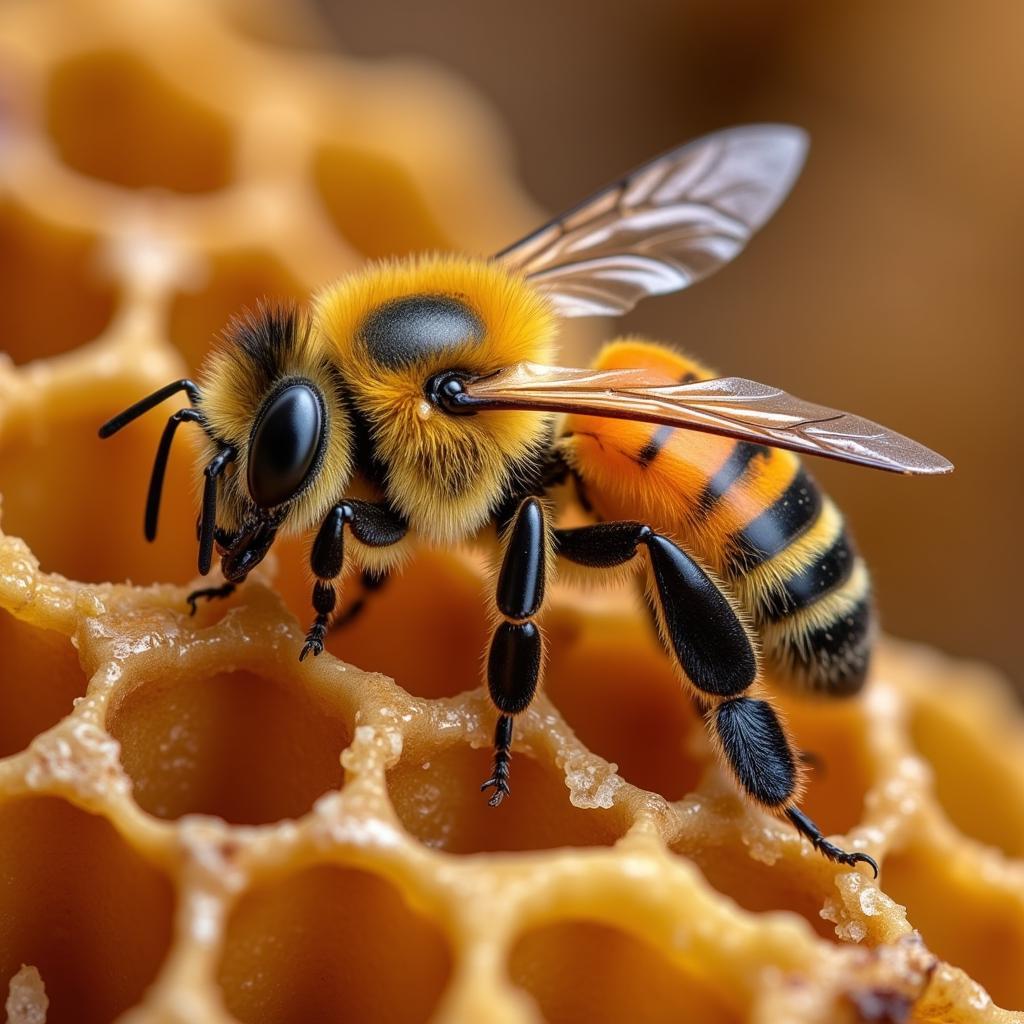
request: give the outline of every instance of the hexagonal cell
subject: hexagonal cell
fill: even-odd
[[[586,635],[560,641],[557,630],[552,631],[544,689],[586,747],[618,766],[620,775],[632,784],[676,801],[695,789],[704,765],[687,750],[688,741],[705,726],[648,624],[637,617],[616,619],[612,629],[588,624]]]
[[[546,1024],[597,1024],[628,1021],[632,1024],[676,1024],[680,1021],[699,1021],[703,1024],[734,1024],[746,1018],[734,995],[720,990],[707,978],[702,976],[698,966],[675,963],[654,945],[612,926],[591,921],[570,920],[533,929],[520,938],[511,951],[509,968],[512,979],[536,1001]]]
[[[798,862],[782,856],[772,865],[752,859],[738,838],[732,843],[717,845],[702,837],[699,842],[678,844],[672,848],[695,863],[713,887],[752,913],[791,912],[805,919],[819,936],[839,943],[833,923],[819,916],[828,894],[818,891],[813,873]]]
[[[483,588],[480,577],[464,562],[449,553],[423,550],[399,572],[390,576],[380,588],[367,594],[357,572],[347,576],[339,607],[342,616],[358,600],[366,598],[361,612],[348,624],[328,634],[327,649],[338,658],[364,669],[387,674],[410,694],[427,698],[450,697],[482,685],[482,659],[490,639],[489,600],[493,600]],[[293,613],[305,627],[313,618],[308,563],[308,543],[291,539],[275,546],[280,568],[277,586]],[[396,643],[396,623],[400,629],[401,643]]]
[[[928,760],[933,770],[936,794],[951,821],[966,834],[998,848],[1011,857],[1024,857],[1024,802],[1019,797],[1024,779],[1019,767],[1019,752],[1006,748],[1012,737],[999,738],[987,734],[984,725],[965,721],[963,714],[955,708],[945,708],[934,701],[916,705],[910,721],[913,742],[918,751]],[[1016,798],[1001,799],[997,803],[978,797],[989,794],[1013,794]]]
[[[827,835],[845,834],[862,820],[865,796],[873,781],[874,771],[867,743],[863,704],[860,700],[850,700],[795,696],[776,689],[779,707],[790,729],[795,745],[811,759],[806,776],[807,788],[800,805]]]
[[[329,215],[346,241],[369,258],[438,249],[448,250],[454,247],[451,239],[431,213],[415,180],[405,169],[387,157],[363,150],[337,146],[320,149],[314,160],[315,183]]]
[[[38,735],[59,721],[72,710],[74,699],[85,694],[87,679],[80,666],[77,654],[68,637],[51,630],[41,629],[19,620],[5,610],[0,610],[0,650],[4,654],[0,669],[0,758],[21,751]]]
[[[63,395],[6,423],[0,443],[0,492],[3,496],[4,532],[26,539],[43,568],[83,582],[185,582],[196,574],[196,506],[189,444],[180,438],[172,451],[164,492],[157,542],[147,544],[142,527],[149,474],[162,430],[175,405],[171,401],[107,441],[97,438],[98,425],[142,396],[134,379],[110,382],[70,402]]]
[[[226,120],[184,95],[135,56],[117,50],[77,55],[56,67],[51,74],[47,98],[47,129],[62,160],[81,173],[130,188],[158,187],[184,193],[202,193],[225,187],[232,175],[233,146]]]
[[[414,908],[391,883],[365,871],[323,864],[248,891],[230,916],[218,979],[227,1008],[239,1021],[263,1024],[301,1024],[331,1020],[417,1022],[430,1018],[451,974],[452,956],[446,937],[420,910]]]
[[[169,335],[172,342],[183,354],[191,371],[195,370],[223,333],[232,317],[254,309],[259,301],[273,302],[304,301],[307,297],[305,290],[272,255],[258,249],[250,248],[223,252],[209,257],[202,285],[194,290],[177,294],[172,302],[169,315]]]
[[[5,269],[0,278],[0,348],[19,363],[63,353],[99,336],[111,320],[118,294],[114,280],[102,277],[96,256],[97,240],[90,233],[64,228],[42,221],[8,200],[0,202],[0,264]]]
[[[134,798],[143,809],[159,817],[173,819],[189,813],[215,814],[234,824],[260,824],[303,816],[323,793],[341,787],[344,776],[339,757],[352,738],[351,728],[340,710],[320,694],[284,680],[240,670],[213,674],[169,675],[143,681],[116,697],[107,715],[107,729],[121,744],[121,761],[134,783]]]
[[[156,974],[171,944],[174,894],[169,880],[133,851],[108,822],[54,798],[23,798],[0,807],[0,988],[5,993],[10,979],[24,963],[38,967],[49,999],[49,1024],[105,1024],[139,1001]]]
[[[998,1005],[1007,1009],[1024,1011],[1024,900],[991,883],[958,858],[945,860],[942,851],[919,839],[913,847],[886,856],[881,880],[883,890],[894,900],[906,907],[908,922],[921,933],[929,949],[938,956],[961,968],[986,989]]]
[[[487,749],[475,750],[467,746],[455,746],[441,751],[419,752],[408,742],[400,763],[387,774],[389,794],[397,814],[406,829],[426,845],[453,853],[508,852],[575,846],[612,845],[628,828],[613,809],[582,809],[572,806],[563,776],[554,765],[543,764],[519,750],[513,753],[510,796],[498,807],[490,807],[479,785],[491,775],[492,752]]]

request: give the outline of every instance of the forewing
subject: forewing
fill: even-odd
[[[803,131],[786,125],[751,125],[711,134],[658,157],[498,254],[499,259],[525,273],[562,316],[621,315],[646,296],[681,290],[711,273],[740,253],[753,233],[767,221],[789,191],[803,163],[807,142]]]
[[[493,408],[530,408],[658,423],[731,437],[901,473],[932,474],[949,472],[953,467],[946,459],[917,442],[862,417],[801,400],[777,388],[734,376],[685,384],[672,383],[646,370],[576,370],[521,364],[466,386],[471,400]]]
[[[641,388],[632,392],[645,406],[649,402],[666,413],[666,423],[763,443],[773,446],[897,472],[927,474],[949,472],[953,467],[946,459],[915,441],[862,417],[799,399],[780,389],[741,378],[731,377],[690,384]]]

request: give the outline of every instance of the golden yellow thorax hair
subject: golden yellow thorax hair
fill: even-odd
[[[441,371],[455,369],[474,375],[486,375],[521,360],[550,361],[555,331],[554,319],[545,302],[520,276],[491,261],[450,256],[430,256],[379,265],[331,284],[315,298],[314,321],[342,374],[356,410],[366,420],[377,460],[385,466],[388,498],[423,538],[439,542],[458,541],[479,528],[505,493],[541,454],[552,417],[542,413],[515,411],[489,412],[471,416],[452,416],[431,405],[425,394],[425,382]],[[480,326],[473,336],[438,349],[428,347],[396,366],[367,343],[367,324],[378,310],[397,300],[417,297],[449,300],[468,311]]]

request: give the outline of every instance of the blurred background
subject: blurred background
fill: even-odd
[[[994,663],[1024,681],[1024,649],[1016,636],[1021,560],[1017,521],[1023,475],[1016,442],[1024,312],[1024,5],[997,0],[812,3],[775,0],[518,3],[512,7],[448,0],[419,5],[227,0],[137,4],[98,0],[6,1],[0,11],[0,345],[20,365],[106,339],[123,361],[147,327],[124,309],[147,310],[192,371],[232,312],[262,296],[301,296],[367,257],[449,245],[489,252],[663,149],[710,130],[744,122],[785,121],[805,127],[812,138],[809,162],[790,199],[735,264],[683,294],[646,301],[624,321],[585,324],[575,351],[625,330],[676,343],[724,372],[766,381],[812,400],[861,413],[927,443],[957,464],[952,478],[912,479],[818,461],[811,468],[845,511],[875,575],[884,625],[890,632]],[[78,579],[188,580],[194,566],[187,450],[172,459],[170,496],[160,543],[146,549],[137,529],[157,422],[99,451],[93,432],[116,398],[69,387],[53,405],[82,420],[23,418],[0,429],[0,475],[5,528],[28,539],[44,565]],[[116,503],[103,499],[113,480],[131,464],[139,477]],[[79,507],[46,502],[46,524],[39,517],[49,487],[81,494]],[[140,384],[123,376],[109,386],[130,402]],[[206,11],[231,19],[231,33],[222,35]],[[88,364],[112,380],[114,360]]]
[[[434,0],[429,6],[319,2],[339,50],[375,57],[413,56],[442,62],[489,98],[508,131],[527,190],[554,213],[666,147],[722,126],[753,121],[788,121],[808,129],[812,142],[808,164],[791,198],[738,262],[685,293],[647,301],[611,331],[629,330],[678,343],[723,372],[775,383],[805,398],[862,413],[928,443],[956,463],[953,477],[915,480],[816,461],[812,470],[845,510],[874,573],[885,627],[891,632],[996,663],[1024,682],[1024,650],[1018,637],[1022,559],[1018,519],[1024,475],[1018,449],[1024,301],[1024,6],[999,0],[814,3],[777,0],[687,0],[683,2],[582,0],[554,4],[522,0],[513,9],[454,0]]]

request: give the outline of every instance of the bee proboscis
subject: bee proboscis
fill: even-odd
[[[268,305],[233,321],[198,378],[173,382],[105,423],[99,435],[109,436],[175,393],[185,392],[191,405],[171,415],[157,451],[146,508],[145,533],[154,538],[167,458],[178,424],[193,421],[204,431],[202,507],[199,518],[199,571],[206,575],[217,549],[224,583],[192,592],[188,602],[228,595],[265,556],[279,533],[312,533],[313,619],[299,658],[322,651],[344,569],[352,564],[377,577],[397,569],[413,543],[497,542],[496,622],[486,662],[486,680],[497,714],[491,804],[508,795],[513,722],[530,704],[541,678],[544,638],[536,621],[555,568],[574,565],[583,574],[649,567],[651,604],[665,650],[701,708],[720,758],[748,798],[789,819],[827,858],[878,869],[871,855],[836,847],[799,808],[804,768],[762,683],[762,666],[804,688],[828,695],[854,694],[865,681],[874,629],[869,576],[836,507],[815,485],[792,452],[808,453],[903,473],[948,473],[951,464],[929,449],[865,419],[793,398],[781,390],[739,378],[722,378],[662,345],[630,339],[609,342],[590,369],[566,369],[553,363],[556,317],[623,315],[643,297],[683,289],[735,257],[786,196],[805,158],[806,136],[793,126],[754,125],[717,132],[658,157],[490,259],[438,254],[378,263],[324,288],[306,311]],[[560,527],[560,514],[571,501],[587,513],[588,526]]]

